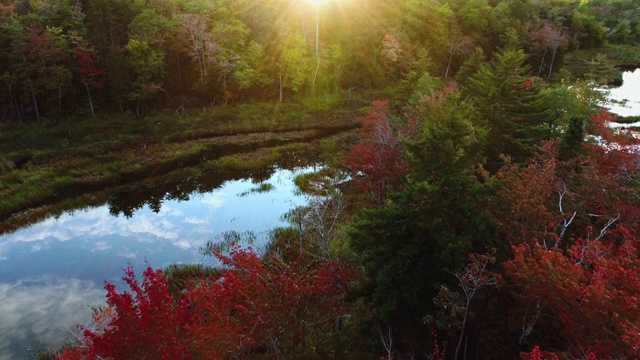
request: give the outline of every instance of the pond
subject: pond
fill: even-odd
[[[63,214],[0,237],[0,359],[20,359],[40,348],[57,347],[69,340],[78,323],[87,323],[90,319],[90,307],[104,302],[104,280],[113,282],[122,290],[122,269],[129,261],[139,274],[146,261],[156,268],[172,263],[194,263],[213,264],[213,259],[200,254],[199,249],[208,241],[215,240],[225,231],[253,232],[257,238],[255,247],[265,246],[269,230],[282,225],[281,215],[294,207],[305,204],[308,199],[296,191],[293,181],[296,175],[313,171],[308,159],[298,159],[295,165],[277,165],[250,173],[234,172],[204,171],[199,177],[138,186],[110,195],[108,204]]]
[[[608,99],[611,100],[607,106],[611,113],[621,116],[640,116],[640,68],[632,72],[628,71],[623,73],[623,84],[619,87],[609,89]]]

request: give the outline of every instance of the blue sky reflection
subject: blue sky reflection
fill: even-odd
[[[214,191],[203,194],[191,194],[189,201],[163,200],[161,209],[157,214],[146,206],[135,212],[131,218],[111,215],[107,205],[64,214],[0,237],[0,355],[0,360],[25,356],[26,345],[57,346],[66,340],[77,323],[88,320],[88,306],[104,300],[103,281],[107,280],[121,285],[122,269],[129,261],[138,272],[144,267],[145,260],[155,267],[161,267],[171,263],[212,263],[211,259],[200,254],[198,248],[225,231],[254,231],[264,244],[268,231],[282,224],[280,216],[290,209],[306,202],[305,197],[295,194],[293,182],[295,175],[312,170],[304,169],[296,171],[278,170],[265,182],[274,186],[269,192],[250,192],[258,186],[250,180],[229,181]]]

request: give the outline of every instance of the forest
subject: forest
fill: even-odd
[[[86,136],[87,147],[74,149],[72,133],[82,127],[124,133],[134,128],[138,139],[198,123],[203,133],[243,134],[245,124],[214,128],[246,107],[283,118],[275,127],[309,129],[287,116],[287,111],[353,117],[355,141],[323,147],[328,166],[313,176],[295,180],[300,187],[319,196],[284,215],[290,226],[273,230],[267,252],[260,254],[232,234],[201,249],[221,266],[171,266],[136,274],[131,266],[124,268],[125,290],[106,281],[106,306],[93,310],[93,323],[80,325],[75,338],[62,348],[39,354],[40,359],[524,359],[629,359],[640,358],[640,139],[634,129],[610,125],[637,121],[608,112],[603,87],[621,84],[621,71],[640,67],[640,4],[631,0],[0,0],[0,142],[21,138],[0,149],[0,217],[31,215],[25,208],[48,205],[54,194],[123,183],[126,176],[84,172],[74,158],[102,146],[98,135]],[[34,190],[24,175],[46,162],[68,168],[48,190]],[[44,134],[68,133],[53,152],[29,149]],[[192,131],[166,141],[163,151],[190,156],[180,145],[202,135]],[[161,170],[131,164],[131,172],[115,161],[109,171],[141,176]],[[196,117],[197,109],[221,109],[221,116]],[[52,169],[29,180],[46,183]],[[256,131],[271,131],[273,124],[258,123]],[[164,155],[144,161],[161,163]],[[193,156],[170,163],[183,165]]]

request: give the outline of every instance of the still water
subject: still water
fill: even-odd
[[[223,231],[252,231],[258,238],[255,247],[264,246],[269,230],[283,224],[280,216],[295,206],[306,204],[307,199],[295,191],[293,180],[297,174],[313,171],[313,167],[295,166],[287,169],[275,167],[250,174],[203,174],[198,178],[145,186],[112,195],[108,204],[64,214],[0,237],[0,360],[23,358],[38,348],[57,347],[69,339],[77,324],[90,321],[90,307],[104,302],[104,280],[115,283],[122,290],[122,269],[129,261],[139,274],[147,260],[154,268],[173,263],[197,263],[212,264],[213,260],[200,254],[198,249],[208,241],[216,240]],[[258,191],[259,184],[268,184],[269,191],[263,192]]]
[[[610,101],[607,107],[610,111],[612,113],[622,116],[640,116],[640,68],[632,72],[623,72],[623,84],[619,87],[610,89],[608,97]]]

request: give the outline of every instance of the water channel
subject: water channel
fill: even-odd
[[[153,267],[162,267],[171,263],[194,263],[213,264],[213,259],[200,255],[199,248],[209,241],[215,240],[225,231],[253,232],[257,237],[255,247],[259,248],[265,244],[269,230],[282,225],[281,215],[292,208],[306,203],[308,199],[296,191],[293,181],[296,175],[313,171],[315,162],[311,159],[289,154],[289,158],[266,169],[250,172],[221,172],[214,170],[203,171],[199,177],[131,187],[125,191],[111,193],[107,204],[66,213],[0,237],[0,360],[21,359],[39,348],[56,347],[69,340],[78,323],[87,323],[90,319],[90,306],[104,303],[104,280],[115,283],[120,290],[125,289],[121,281],[122,269],[129,261],[139,274],[147,260]]]

